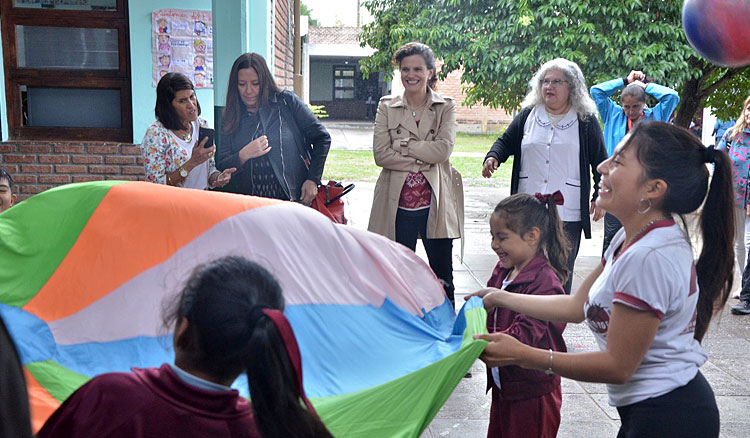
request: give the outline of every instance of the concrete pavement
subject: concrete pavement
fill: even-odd
[[[703,342],[710,359],[701,369],[715,392],[721,415],[721,436],[726,438],[750,436],[750,418],[746,415],[750,407],[750,387],[744,385],[743,373],[750,364],[750,316],[732,316],[728,310],[737,300],[730,299],[720,316],[716,317]],[[454,269],[457,303],[461,305],[464,296],[484,286],[498,259],[490,247],[488,218],[496,203],[510,193],[507,184],[497,180],[498,187],[465,187],[465,253],[462,261],[459,256],[460,243],[456,243],[454,250]],[[478,361],[472,368],[473,378],[463,379],[421,438],[456,437],[486,437],[491,399],[484,392],[486,382],[484,365]],[[595,437],[615,437],[619,426],[619,418],[616,410],[608,405],[605,385],[584,383],[563,379],[562,421],[558,437],[564,438]],[[588,273],[600,262],[603,230],[600,222],[593,225],[592,240],[583,240],[576,264],[573,289],[577,288]],[[345,198],[351,226],[366,230],[374,187],[374,183],[356,183],[356,189]],[[372,128],[345,126],[329,130],[334,138],[333,147],[337,149],[367,149],[364,138],[372,139]],[[568,324],[564,337],[570,351],[592,351],[597,349],[594,338],[585,324]],[[423,248],[419,244],[417,253],[426,259]],[[335,129],[342,131],[334,135]]]

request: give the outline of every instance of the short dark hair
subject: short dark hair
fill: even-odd
[[[401,46],[393,55],[393,61],[399,68],[401,62],[405,57],[415,55],[421,55],[423,58],[428,69],[436,69],[434,54],[431,48],[423,43],[415,42],[410,42]],[[428,80],[428,86],[435,91],[436,88],[437,78],[435,73]]]
[[[13,179],[10,173],[4,167],[0,166],[0,180],[4,179],[8,181],[8,184],[11,192],[12,194],[13,190],[15,184]]]
[[[187,90],[195,90],[193,83],[184,74],[172,72],[164,75],[157,84],[157,98],[155,108],[155,113],[156,117],[167,129],[178,130],[185,129],[180,120],[175,112],[172,103],[178,91]],[[201,109],[199,104],[196,99],[198,114],[201,115]]]
[[[636,101],[644,103],[646,102],[646,94],[644,89],[640,86],[636,84],[630,84],[625,87],[621,93],[621,98],[624,98],[626,96],[630,96],[636,99]]]
[[[267,105],[272,94],[276,94],[281,92],[268,68],[265,58],[261,55],[256,53],[244,53],[237,58],[232,66],[229,77],[225,107],[223,113],[223,129],[225,134],[232,134],[237,130],[241,114],[248,110],[240,98],[238,90],[238,75],[240,69],[253,68],[258,76],[259,85],[258,108],[263,107]]]

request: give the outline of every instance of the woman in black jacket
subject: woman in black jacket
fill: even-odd
[[[603,211],[595,206],[600,176],[596,169],[599,163],[608,158],[601,129],[596,116],[597,109],[587,90],[582,72],[576,63],[561,58],[557,58],[544,64],[530,82],[530,90],[522,104],[524,108],[514,119],[503,135],[497,139],[486,156],[482,171],[483,176],[489,178],[501,163],[514,156],[511,181],[511,193],[552,193],[560,189],[565,199],[564,205],[558,207],[571,246],[568,261],[569,276],[564,288],[566,293],[570,293],[574,266],[580,243],[581,231],[587,239],[591,237],[590,213],[597,222],[603,215]],[[591,194],[592,174],[594,186]]]
[[[221,134],[217,151],[217,168],[222,169],[234,167],[238,168],[226,190],[235,193],[296,201],[309,205],[315,197],[331,142],[330,135],[305,104],[292,92],[279,90],[263,57],[255,53],[245,53],[234,62],[230,74]]]

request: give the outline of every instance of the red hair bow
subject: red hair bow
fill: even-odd
[[[534,196],[543,204],[547,203],[549,199],[552,199],[556,205],[564,205],[564,198],[561,192],[558,190],[551,194],[542,194],[537,192]]]

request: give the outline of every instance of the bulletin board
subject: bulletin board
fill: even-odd
[[[156,87],[161,77],[170,72],[178,72],[184,74],[192,81],[196,88],[213,88],[214,79],[213,67],[212,20],[211,11],[193,10],[165,9],[152,12],[152,20],[153,86]]]

